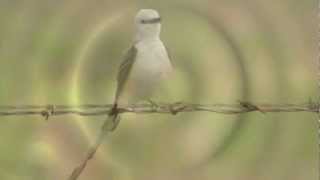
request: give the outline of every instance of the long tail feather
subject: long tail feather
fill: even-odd
[[[108,118],[105,120],[103,125],[102,126],[98,136],[95,143],[91,146],[86,155],[84,160],[80,163],[80,165],[75,168],[72,173],[69,177],[68,180],[77,180],[78,178],[85,168],[89,160],[93,158],[97,150],[102,143],[106,136],[116,129],[120,121],[120,117],[117,110],[117,105],[116,103],[109,114]]]

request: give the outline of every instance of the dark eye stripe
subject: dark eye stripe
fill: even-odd
[[[158,23],[162,20],[161,19],[159,16],[158,18],[156,18],[145,20],[141,20],[141,23],[144,24],[151,24]]]

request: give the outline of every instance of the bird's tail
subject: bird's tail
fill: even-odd
[[[68,180],[76,180],[80,175],[86,166],[87,162],[91,159],[92,159],[97,150],[103,141],[104,138],[110,133],[115,130],[118,125],[120,121],[120,117],[117,108],[117,104],[115,103],[112,108],[107,118],[104,122],[98,136],[96,141],[93,145],[89,150],[85,158],[78,167],[75,168],[72,173],[69,177]]]

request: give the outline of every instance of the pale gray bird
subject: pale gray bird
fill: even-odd
[[[138,100],[147,100],[163,78],[164,80],[172,70],[172,65],[166,48],[160,39],[161,23],[161,18],[158,12],[152,9],[142,9],[137,14],[135,18],[135,26],[136,30],[133,44],[126,54],[123,61],[120,66],[117,78],[117,88],[114,101],[114,107],[110,115],[117,115],[116,110],[118,105],[135,102]]]
[[[78,178],[85,167],[88,160],[92,158],[100,145],[103,139],[108,133],[116,128],[119,122],[119,119],[117,107],[123,103],[127,103],[129,98],[134,100],[146,100],[159,83],[162,79],[166,77],[169,72],[172,71],[172,67],[166,48],[160,39],[161,21],[160,15],[157,11],[150,9],[142,9],[137,14],[135,18],[135,23],[136,31],[133,44],[125,56],[123,61],[120,66],[117,78],[117,88],[113,107],[102,127],[102,130],[96,142],[90,149],[85,159],[78,167],[74,169],[68,180],[75,180]],[[129,94],[126,98],[125,94]]]

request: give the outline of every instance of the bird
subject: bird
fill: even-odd
[[[117,110],[119,106],[141,100],[146,100],[150,98],[152,94],[157,88],[159,84],[169,77],[170,74],[173,70],[173,68],[168,51],[166,47],[160,38],[161,28],[161,18],[158,12],[153,9],[140,9],[136,15],[134,21],[135,29],[135,33],[132,46],[127,51],[119,68],[117,76],[117,87],[112,108],[109,114],[109,118],[113,120],[114,124],[110,130],[114,130],[117,126],[119,122],[119,114]]]
[[[117,87],[112,108],[108,115],[108,117],[104,122],[100,134],[95,143],[89,150],[84,161],[77,167],[73,171],[68,180],[76,180],[80,175],[89,160],[93,157],[105,136],[110,132],[114,132],[120,121],[118,106],[127,103],[132,99],[133,102],[140,100],[145,100],[145,98],[149,98],[153,91],[157,89],[157,85],[163,80],[167,78],[173,69],[167,49],[160,39],[161,23],[161,18],[158,12],[152,9],[141,9],[137,14],[134,21],[135,27],[135,34],[132,45],[127,51],[119,68],[117,76]]]

